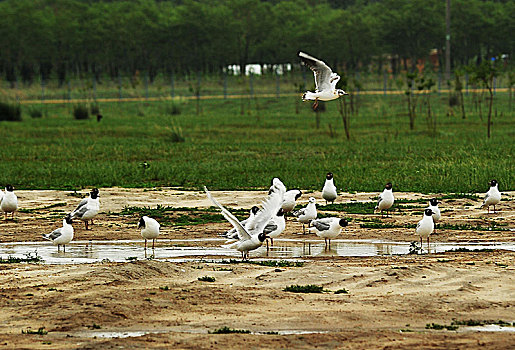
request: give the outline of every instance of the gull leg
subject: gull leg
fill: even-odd
[[[85,225],[85,229],[88,230],[88,221],[86,221],[88,220],[84,221]]]
[[[267,254],[269,250],[269,244],[268,239],[266,240],[267,246]]]
[[[428,235],[427,240],[428,253],[429,255],[429,237]]]
[[[65,245],[63,245],[63,253],[65,253]]]
[[[147,241],[145,238],[145,251],[147,247]]]
[[[58,252],[60,252],[60,245],[58,245]]]
[[[273,245],[273,238],[270,238],[271,244],[272,247]]]
[[[318,99],[319,98],[316,98],[314,103],[312,107],[314,111],[316,111],[318,107],[319,104]]]
[[[421,246],[420,247],[422,252],[423,242],[422,236],[420,236],[420,240]]]
[[[155,244],[155,239],[153,239],[152,244],[152,249],[154,252]]]

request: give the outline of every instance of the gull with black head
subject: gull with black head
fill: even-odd
[[[85,229],[88,230],[88,220],[92,220],[98,213],[100,208],[99,197],[99,190],[95,188],[90,193],[90,197],[84,198],[74,210],[70,214],[71,218],[74,219],[76,218],[83,221],[85,224]]]
[[[490,206],[492,206],[493,204],[494,209],[493,213],[496,213],[495,205],[496,205],[500,202],[501,198],[501,194],[498,188],[498,182],[494,179],[490,181],[490,188],[486,194],[483,203],[481,207],[485,207],[485,205],[488,209],[488,213],[490,213]]]
[[[63,226],[55,230],[48,234],[41,236],[45,239],[52,241],[54,245],[57,245],[58,249],[58,253],[60,250],[60,246],[63,245],[63,252],[65,252],[65,245],[71,242],[73,236],[74,230],[72,226],[72,220],[69,214],[63,219]]]
[[[330,240],[336,238],[340,233],[342,229],[348,225],[348,221],[344,218],[331,217],[327,218],[323,218],[311,221],[312,228],[309,228],[310,232],[314,232],[316,235],[325,239],[325,246],[326,248],[330,247]]]
[[[337,189],[335,185],[334,184],[334,179],[333,174],[330,172],[326,174],[326,178],[324,186],[322,190],[322,196],[325,201],[326,201],[326,205],[330,202],[332,205],[337,197]]]
[[[18,208],[18,200],[16,194],[14,193],[14,189],[12,185],[8,184],[5,188],[5,193],[2,194],[4,195],[0,195],[0,208],[5,214],[5,220],[7,220],[8,213],[11,213],[11,218],[14,219],[14,214],[15,212]]]
[[[204,185],[204,189],[209,199],[220,209],[222,214],[233,226],[237,230],[239,239],[237,242],[227,245],[226,248],[235,249],[241,252],[243,260],[248,259],[249,251],[254,250],[260,247],[268,236],[263,232],[265,227],[273,216],[278,212],[281,206],[285,189],[284,185],[278,178],[274,178],[272,186],[267,197],[262,203],[262,207],[254,217],[246,225],[242,225],[240,221],[213,197]]]
[[[148,239],[152,239],[152,251],[155,247],[155,240],[160,232],[160,224],[154,219],[147,216],[142,216],[139,221],[138,226],[141,230],[141,235],[145,241],[145,252],[146,254],[147,242]]]
[[[420,237],[421,249],[422,247],[422,240],[423,238],[427,238],[428,253],[429,251],[429,237],[432,232],[433,232],[434,228],[434,224],[432,216],[433,213],[431,209],[425,209],[424,211],[424,215],[423,219],[419,221],[416,228],[416,232]]]
[[[381,217],[383,217],[383,211],[387,211],[386,217],[388,217],[388,209],[390,209],[394,202],[393,188],[392,183],[388,182],[385,186],[385,187],[382,193],[380,194],[375,210],[380,210],[381,214]]]

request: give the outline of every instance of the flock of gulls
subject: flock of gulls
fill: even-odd
[[[226,208],[215,199],[205,186],[204,189],[207,196],[215,206],[219,208],[223,216],[234,227],[223,235],[229,240],[222,247],[238,250],[244,260],[249,258],[249,252],[262,246],[265,241],[269,250],[269,244],[273,246],[273,240],[281,235],[286,227],[286,215],[290,213],[303,227],[303,234],[313,233],[325,240],[325,247],[329,249],[331,239],[335,239],[348,224],[347,219],[340,217],[330,217],[318,218],[315,197],[309,197],[307,205],[299,210],[294,210],[303,192],[297,189],[287,190],[281,179],[273,178],[268,194],[259,206],[253,206],[247,219],[240,221]],[[89,196],[81,200],[75,209],[66,215],[62,222],[62,227],[42,236],[56,245],[59,251],[72,241],[74,235],[73,220],[79,220],[84,222],[86,230],[89,230],[94,218],[99,212],[100,208],[99,197],[99,190],[95,188],[90,191]],[[422,218],[418,223],[415,232],[420,237],[421,249],[424,237],[429,248],[429,237],[435,230],[435,225],[441,218],[441,212],[438,206],[439,202],[437,198],[431,198]],[[144,216],[139,219],[138,226],[145,241],[145,252],[147,248],[147,240],[152,240],[152,250],[155,246],[155,240],[160,232],[160,225],[154,218]],[[18,207],[18,201],[12,185],[7,185],[4,192],[0,190],[0,209],[4,212],[6,221],[9,213],[14,220],[14,214]],[[392,183],[388,182],[383,191],[379,196],[375,210],[381,213],[381,217],[388,216],[388,211],[395,202]],[[322,189],[322,197],[326,203],[334,203],[338,195],[333,173],[327,173],[324,185]],[[481,207],[487,207],[490,214],[490,205],[494,207],[501,201],[501,194],[496,180],[491,180],[489,189],[485,196]]]
[[[261,203],[260,207],[253,206],[247,219],[240,221],[211,195],[208,189],[204,187],[207,196],[233,226],[225,235],[230,240],[223,246],[240,251],[243,259],[248,259],[249,252],[262,246],[264,242],[273,246],[273,239],[282,234],[286,227],[286,215],[290,212],[303,227],[303,234],[306,234],[306,224],[309,231],[324,239],[326,247],[330,247],[330,240],[336,238],[348,223],[345,218],[331,217],[317,219],[316,198],[309,197],[307,206],[294,212],[297,200],[303,195],[299,189],[287,190],[279,178],[274,178],[267,197]],[[348,94],[343,90],[335,88],[341,77],[332,71],[330,67],[322,61],[300,51],[298,55],[302,63],[313,70],[316,92],[306,91],[302,96],[303,101],[314,100],[313,109],[317,109],[319,101],[331,101]],[[88,197],[83,199],[73,211],[66,215],[62,222],[62,227],[42,236],[57,245],[58,251],[72,241],[74,232],[72,224],[74,219],[84,221],[86,231],[100,210],[99,189],[93,188]],[[424,217],[417,223],[416,234],[420,236],[421,248],[423,238],[426,238],[429,250],[429,236],[435,231],[435,223],[442,219],[437,198],[429,200],[429,207],[424,210]],[[147,247],[147,240],[152,240],[152,250],[159,234],[160,224],[154,219],[144,215],[139,221],[138,226],[145,241],[145,252]],[[6,185],[4,194],[0,189],[0,210],[4,212],[6,221],[10,212],[12,220],[19,205],[12,185]],[[393,186],[389,181],[379,197],[375,210],[388,217],[388,211],[394,203]],[[322,196],[326,203],[334,203],[338,195],[332,173],[327,173],[325,183],[322,190]],[[483,201],[482,207],[493,207],[501,201],[497,180],[491,180],[490,187]]]

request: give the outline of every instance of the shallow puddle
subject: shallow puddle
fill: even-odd
[[[460,331],[469,332],[515,332],[515,327],[511,326],[502,326],[495,324],[492,324],[488,325],[481,326],[459,327]]]
[[[29,254],[36,254],[43,259],[43,263],[52,264],[74,264],[98,262],[104,260],[119,262],[146,259],[142,240],[127,240],[123,241],[76,241],[66,247],[66,252],[57,252],[57,247],[47,242],[24,242],[0,243],[0,255],[4,260],[9,256],[24,258]],[[401,255],[409,252],[410,242],[381,241],[377,240],[333,240],[329,249],[325,248],[323,241],[310,239],[284,239],[274,241],[275,245],[268,252],[265,245],[250,253],[250,257],[291,259],[312,257],[353,256]],[[240,258],[242,253],[220,246],[225,243],[225,239],[214,238],[205,240],[194,239],[188,240],[159,240],[159,246],[155,250],[147,249],[147,257],[153,256],[160,259],[177,259],[182,261],[199,259],[204,256],[226,258]],[[509,242],[441,243],[436,242],[430,244],[430,253],[437,253],[462,248],[471,250],[484,249],[501,249],[515,251],[515,243]],[[217,244],[214,246],[206,246],[201,244],[209,242]],[[424,244],[424,253],[428,247]]]

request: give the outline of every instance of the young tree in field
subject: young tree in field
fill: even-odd
[[[471,73],[471,81],[474,83],[487,90],[489,95],[488,100],[487,130],[487,137],[490,138],[491,134],[492,117],[493,101],[494,103],[493,84],[494,78],[498,76],[499,70],[497,65],[496,60],[484,60],[482,63],[476,66],[468,66]]]
[[[455,69],[454,74],[455,80],[454,84],[454,88],[456,93],[459,98],[459,102],[461,109],[462,119],[465,119],[466,117],[465,109],[464,105],[463,86],[462,79],[464,75],[464,73],[462,69]]]

